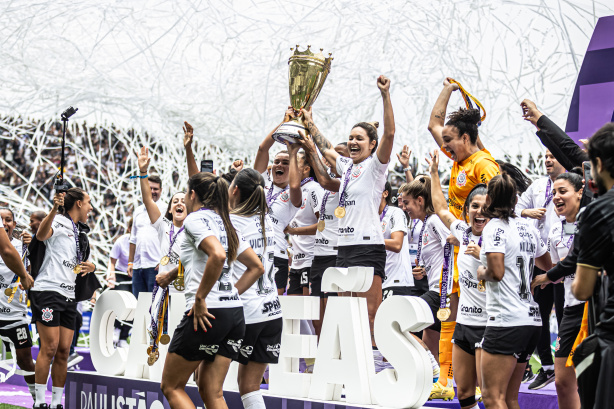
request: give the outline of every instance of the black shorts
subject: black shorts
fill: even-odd
[[[249,361],[261,363],[278,364],[283,323],[282,317],[276,319],[259,323],[246,324],[245,335],[237,361],[241,364],[247,365]]]
[[[279,257],[274,257],[274,267],[276,268],[275,279],[277,289],[281,289],[285,290],[288,284],[289,267],[289,263],[288,259],[286,259]]]
[[[471,355],[475,355],[475,349],[480,348],[486,326],[471,326],[457,323],[453,334],[452,343],[456,345],[465,352]]]
[[[317,296],[321,298],[326,298],[330,295],[338,295],[335,293],[322,292],[321,287],[322,278],[324,273],[328,268],[332,267],[336,267],[336,263],[337,255],[330,255],[328,256],[315,256],[313,260],[312,266],[310,272],[311,296]]]
[[[427,328],[428,329],[433,330],[439,332],[441,331],[441,321],[437,317],[437,313],[440,307],[440,296],[437,292],[433,291],[428,291],[419,297],[426,301],[432,312],[434,320],[434,324]]]
[[[410,288],[412,288],[412,295],[417,296],[419,297],[427,292],[428,292],[429,288],[428,282],[428,278],[426,276],[422,278],[424,279],[418,280],[414,280],[414,286]]]
[[[391,296],[395,295],[408,296],[412,296],[412,289],[411,287],[399,286],[393,286],[382,289],[382,301],[386,299]]]
[[[582,321],[584,309],[584,303],[578,305],[564,308],[563,317],[559,329],[555,349],[555,358],[567,358],[570,354],[574,343],[579,333]]]
[[[32,312],[32,323],[39,322],[45,326],[54,327],[59,326],[74,330],[75,328],[76,318],[79,313],[77,310],[77,302],[62,295],[54,291],[30,291],[29,296]]]
[[[339,246],[336,262],[336,266],[341,268],[356,267],[373,267],[374,271],[374,275],[380,276],[383,282],[385,279],[386,252],[384,244],[369,244],[367,245],[359,245]]]
[[[485,330],[481,346],[483,350],[491,354],[511,355],[515,357],[518,363],[524,363],[528,362],[537,345],[541,331],[541,326],[493,327],[488,325]]]
[[[193,315],[189,316],[185,314],[175,331],[169,347],[169,352],[178,354],[188,361],[203,361],[213,362],[217,354],[234,360],[238,359],[240,347],[245,333],[245,322],[242,306],[234,308],[213,308],[208,310],[216,319],[210,321],[213,326],[205,332],[200,326],[194,332]]]
[[[309,288],[309,278],[311,266],[299,269],[290,269],[289,274],[289,283],[287,293],[289,295],[303,295],[303,288]]]
[[[10,339],[14,346],[16,350],[28,348],[32,348],[32,341],[30,332],[29,325],[25,323],[23,323],[12,328],[6,329],[5,328],[19,321],[0,321],[0,336],[6,337]],[[10,350],[9,343],[5,342],[6,349]]]

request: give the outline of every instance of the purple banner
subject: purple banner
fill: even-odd
[[[588,139],[600,128],[606,123],[614,121],[614,68],[614,20],[614,16],[608,16],[599,19],[595,28],[580,70],[571,102],[565,130],[570,137],[577,143],[582,139]]]

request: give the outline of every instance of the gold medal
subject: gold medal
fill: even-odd
[[[15,293],[12,293],[9,297],[7,301],[9,302],[7,303],[12,303],[12,302],[14,298]]]
[[[171,339],[169,335],[167,334],[163,334],[160,339],[160,343],[164,345],[165,345],[169,344]]]
[[[179,278],[175,280],[174,279],[173,284],[174,288],[178,291],[184,291],[185,289],[184,283],[183,279],[180,280]]]
[[[344,218],[346,213],[345,208],[340,206],[335,209],[334,214],[337,218]]]
[[[161,259],[160,264],[160,265],[165,266],[169,264],[170,260],[171,259],[167,256],[165,256]]]
[[[149,355],[147,362],[149,366],[153,366],[154,363],[158,360],[159,356],[159,352],[157,350],[154,352],[152,351]]]
[[[76,265],[73,270],[74,273],[76,274],[80,274],[82,269],[82,266],[80,265]]]
[[[7,296],[11,296],[13,291],[11,287],[5,289],[4,294]]]
[[[441,322],[445,321],[450,317],[451,313],[451,312],[450,308],[442,308],[444,309],[439,309],[437,313],[437,317]]]
[[[19,302],[22,303],[23,301],[23,293],[20,293],[19,298]]]
[[[485,284],[485,280],[480,280],[478,283],[478,284],[477,288],[479,292],[485,292],[486,290]]]
[[[325,229],[325,221],[323,220],[319,220],[317,224],[317,229],[320,233],[321,232]]]
[[[149,347],[148,345],[147,351],[147,355],[150,355],[153,349],[153,347],[151,344]]]

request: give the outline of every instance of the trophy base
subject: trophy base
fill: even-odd
[[[306,133],[306,129],[301,119],[297,120],[291,120],[280,125],[277,129],[272,136],[274,140],[285,145],[287,143],[297,143],[301,138],[299,134],[299,130]]]

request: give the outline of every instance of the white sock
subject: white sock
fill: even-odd
[[[35,385],[36,384],[30,384],[26,382],[27,385],[30,393],[32,396],[33,400],[36,400]]]
[[[262,393],[259,389],[258,391],[254,391],[241,396],[242,401],[244,409],[266,409]]]
[[[427,353],[429,357],[433,369],[438,368],[439,368],[439,365],[433,354],[432,354],[430,350],[427,350]]]
[[[58,404],[59,406],[61,403],[61,399],[64,391],[64,387],[52,387],[52,399],[51,403],[50,408],[56,408]]]
[[[476,406],[474,406],[468,409],[477,409],[475,408],[479,409],[479,406],[477,402],[475,405]]]
[[[35,384],[35,406],[39,406],[46,403],[45,398],[45,394],[47,390],[47,385],[45,384]]]
[[[545,365],[543,366],[542,367],[542,368],[544,371],[549,370],[554,370],[554,365]]]

